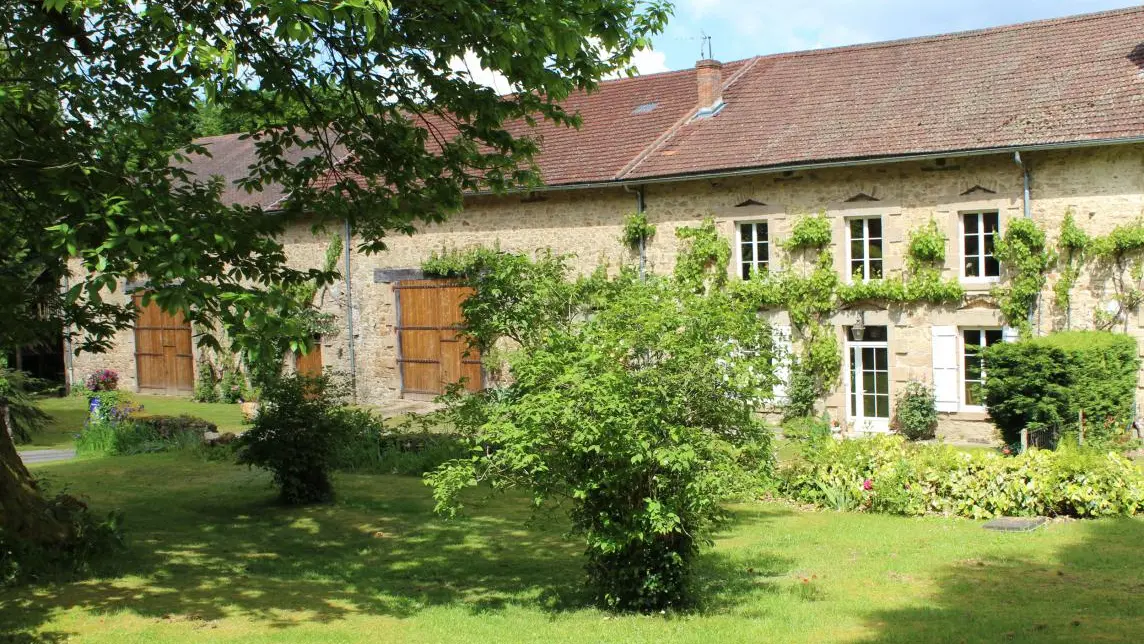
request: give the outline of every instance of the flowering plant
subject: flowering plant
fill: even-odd
[[[116,371],[109,369],[100,369],[89,375],[85,382],[86,388],[92,392],[117,390],[119,377]]]

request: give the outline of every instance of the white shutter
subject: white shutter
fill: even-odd
[[[785,404],[787,400],[787,386],[789,385],[790,369],[793,347],[791,336],[792,330],[791,325],[772,325],[772,332],[773,341],[776,354],[774,359],[775,375],[779,379],[773,390],[776,404]]]
[[[932,326],[932,353],[933,379],[937,412],[956,412],[959,408],[959,390],[958,339],[957,326]]]
[[[1002,338],[1003,342],[1017,342],[1019,338],[1019,330],[1013,327],[1002,327]]]

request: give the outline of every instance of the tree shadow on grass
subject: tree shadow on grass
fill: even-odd
[[[901,642],[1138,642],[1144,640],[1144,519],[1085,521],[1083,541],[1062,548],[1047,560],[993,557],[962,561],[946,568],[937,580],[938,589],[928,605],[873,613],[867,621],[878,634],[864,641],[882,644]],[[1004,539],[1036,539],[1036,534],[1010,534]],[[1060,525],[1050,525],[1047,530],[1061,529]]]
[[[79,608],[98,615],[126,612],[161,622],[188,621],[204,624],[238,614],[272,628],[285,628],[302,623],[327,623],[359,613],[407,617],[429,606],[459,604],[476,613],[495,611],[511,604],[527,604],[549,609],[585,603],[578,544],[562,538],[563,525],[525,528],[529,512],[526,500],[507,496],[477,504],[467,517],[450,521],[434,516],[430,494],[418,478],[351,476],[341,478],[337,505],[288,509],[271,503],[264,482],[254,489],[228,490],[187,488],[172,491],[160,484],[134,493],[123,502],[129,524],[130,550],[98,578],[74,583],[45,584],[0,592],[0,641],[53,641],[65,639],[68,634],[35,632],[49,622],[56,611]]]
[[[589,607],[592,598],[583,586],[583,542],[566,538],[567,523],[558,515],[535,521],[526,498],[508,495],[473,494],[465,517],[449,521],[433,515],[431,496],[419,478],[392,476],[342,476],[338,481],[339,501],[333,505],[291,509],[275,505],[265,477],[228,466],[137,457],[133,460],[81,464],[85,486],[105,489],[91,492],[95,510],[119,507],[127,512],[130,549],[97,578],[72,583],[44,584],[0,592],[0,642],[49,642],[66,640],[71,633],[45,632],[57,612],[77,608],[102,617],[124,612],[166,624],[185,622],[202,629],[230,616],[241,616],[269,629],[285,629],[299,624],[330,623],[357,614],[409,617],[430,606],[457,605],[474,614],[494,613],[514,604],[553,613]],[[734,556],[708,551],[699,559],[697,579],[698,612],[724,612],[760,592],[775,592],[791,563],[762,552],[740,552]],[[732,526],[761,529],[790,511],[738,505],[720,537],[733,538]]]
[[[766,615],[742,612],[743,607],[754,604],[753,599],[763,595],[772,595],[790,592],[794,560],[758,548],[736,547],[705,552],[697,562],[694,595],[697,602],[695,611],[706,616],[733,612],[738,616],[746,618],[760,618]],[[772,529],[775,522],[793,514],[791,510],[777,506],[739,505],[731,508],[728,522],[715,535],[716,541],[737,539],[745,533]]]

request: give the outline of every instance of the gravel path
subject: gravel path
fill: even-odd
[[[19,452],[21,457],[25,464],[43,463],[48,462],[67,460],[74,458],[76,454],[74,447],[73,449],[54,449],[32,450]]]

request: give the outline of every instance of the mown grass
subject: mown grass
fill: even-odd
[[[53,417],[52,423],[45,431],[34,433],[31,442],[16,446],[21,451],[44,449],[73,448],[75,435],[82,429],[87,417],[87,399],[75,396],[59,398],[43,398],[39,403],[41,408]],[[198,403],[186,398],[135,394],[132,398],[135,403],[144,406],[142,414],[178,416],[185,414],[204,419],[217,425],[220,432],[240,432],[245,429],[240,404]]]
[[[649,616],[612,616],[589,607],[582,583],[580,546],[563,536],[568,524],[558,514],[531,521],[528,500],[516,495],[472,495],[466,516],[450,521],[434,516],[429,492],[417,477],[338,475],[339,501],[333,505],[291,510],[275,505],[268,477],[258,471],[202,461],[189,454],[161,454],[38,465],[36,473],[89,498],[94,511],[125,510],[131,547],[96,580],[0,591],[0,633],[6,627],[16,641],[151,642],[813,642],[1137,641],[1144,627],[1140,598],[1144,593],[1144,520],[1061,522],[1031,534],[998,534],[967,520],[808,512],[780,504],[734,505],[734,520],[701,558],[698,585],[699,607],[687,613]]]

